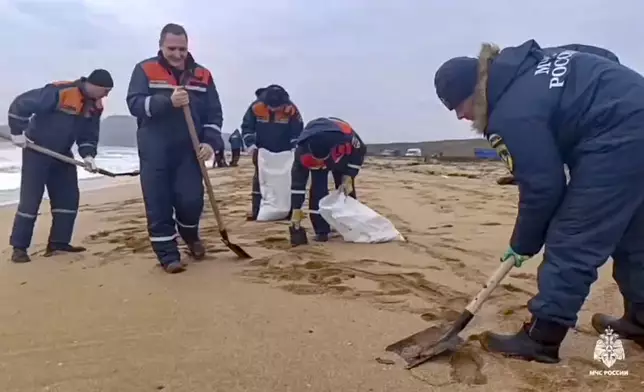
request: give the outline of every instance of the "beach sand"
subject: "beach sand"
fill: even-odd
[[[239,260],[220,242],[213,214],[207,206],[201,234],[210,252],[207,261],[189,264],[186,273],[168,276],[157,267],[147,239],[144,211],[136,179],[106,190],[84,192],[74,241],[90,248],[84,255],[41,257],[49,227],[49,207],[43,206],[38,222],[32,263],[22,265],[0,262],[0,391],[121,392],[233,392],[240,391],[275,392],[532,391],[610,391],[643,389],[644,353],[632,343],[625,341],[626,361],[618,361],[612,368],[628,370],[630,376],[588,376],[590,370],[606,368],[592,357],[597,337],[588,323],[593,311],[621,312],[621,299],[607,262],[580,316],[579,328],[568,335],[561,352],[562,362],[552,366],[498,357],[482,351],[476,341],[469,342],[461,351],[407,371],[400,359],[383,350],[388,344],[436,323],[453,320],[498,265],[498,256],[505,250],[516,212],[517,188],[494,183],[505,171],[499,164],[416,165],[405,161],[369,161],[357,181],[358,197],[394,222],[408,241],[371,245],[343,243],[340,239],[293,249],[289,248],[287,222],[257,223],[244,221],[250,198],[251,163],[244,157],[241,167],[213,170],[211,174],[231,238],[255,257],[250,261]],[[468,335],[488,329],[513,332],[529,317],[524,304],[536,290],[537,259],[514,271],[493,294],[467,330]],[[8,239],[15,207],[0,209],[0,221]],[[10,250],[6,247],[0,256],[8,261]]]

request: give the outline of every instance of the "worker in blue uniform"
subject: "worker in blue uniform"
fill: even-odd
[[[198,159],[204,161],[213,157],[214,151],[223,147],[221,129],[223,120],[221,102],[211,74],[208,69],[197,63],[189,52],[187,33],[183,27],[175,24],[168,24],[161,31],[158,54],[137,64],[132,73],[127,96],[127,103],[131,114],[137,118],[138,127],[137,136],[140,165],[140,177],[147,218],[150,241],[160,264],[167,273],[176,273],[184,271],[176,239],[179,235],[185,243],[194,260],[202,260],[207,253],[199,235],[199,224],[203,209],[204,192],[203,181]],[[198,156],[195,154],[183,110],[185,106],[189,107],[196,127],[200,144]]]
[[[77,167],[27,148],[29,142],[72,158],[71,148],[75,142],[88,171],[97,172],[95,160],[99,138],[100,120],[103,110],[101,99],[107,96],[113,87],[113,79],[107,70],[97,69],[88,76],[75,81],[50,83],[41,88],[30,90],[15,98],[8,111],[8,120],[12,142],[23,149],[22,156],[20,199],[14,220],[10,243],[13,248],[11,260],[16,263],[29,262],[28,248],[31,244],[36,218],[46,188],[50,199],[52,223],[45,255],[49,256],[59,252],[84,252],[85,247],[70,245],[79,205]]]
[[[231,147],[231,152],[232,156],[230,164],[231,167],[238,166],[239,159],[242,151],[243,147],[242,137],[239,129],[235,129],[235,131],[231,134],[229,138],[229,142]]]
[[[351,125],[345,121],[334,117],[323,117],[309,121],[298,139],[292,171],[291,200],[292,211],[290,232],[292,246],[302,245],[307,242],[305,233],[301,225],[303,218],[302,206],[305,199],[306,186],[309,178],[309,172],[311,177],[311,184],[309,196],[309,208],[310,218],[315,234],[315,240],[319,242],[327,241],[331,228],[318,211],[320,200],[328,194],[328,176],[330,171],[333,176],[336,189],[342,189],[347,196],[356,198],[355,179],[361,169],[366,153],[366,146]]]
[[[256,90],[256,98],[247,109],[242,122],[242,139],[247,151],[251,154],[255,170],[252,181],[251,210],[247,217],[248,220],[256,220],[258,215],[261,202],[261,193],[259,181],[259,170],[257,156],[259,147],[271,152],[276,153],[293,150],[297,140],[303,129],[303,121],[298,108],[291,100],[289,94],[282,86],[273,84]]]
[[[569,329],[575,326],[578,313],[597,277],[597,269],[612,256],[614,277],[624,298],[625,312],[621,319],[601,314],[593,315],[593,326],[601,333],[610,325],[621,338],[633,340],[644,346],[644,240],[644,93],[644,76],[619,63],[616,56],[562,48],[543,49],[532,39],[521,45],[500,50],[493,45],[484,44],[478,58],[459,57],[448,60],[436,72],[435,85],[438,96],[448,109],[456,112],[457,118],[472,121],[474,129],[486,137],[506,163],[519,186],[519,205],[517,218],[507,251],[501,257],[502,261],[512,260],[518,266],[537,254],[545,244],[543,261],[538,272],[538,293],[527,303],[532,319],[515,335],[486,334],[481,342],[488,350],[509,356],[549,363],[559,362],[559,348]],[[569,168],[570,182],[566,184],[565,165]]]

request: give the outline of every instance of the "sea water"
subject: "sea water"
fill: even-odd
[[[0,146],[0,205],[4,205],[16,203],[19,198],[21,175],[21,149],[9,145]],[[139,169],[139,160],[136,148],[114,147],[106,147],[100,146],[96,160],[97,166],[113,173],[130,172]],[[97,186],[92,186],[92,180],[100,179],[105,177],[99,174],[90,173],[81,168],[78,168],[79,185],[82,190],[106,186],[109,186],[109,181],[94,181]],[[81,160],[75,149],[73,150],[76,159]],[[45,191],[45,198],[48,196]]]

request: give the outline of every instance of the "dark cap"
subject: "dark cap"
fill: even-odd
[[[450,59],[446,62],[437,70],[434,81],[437,95],[443,103],[450,111],[456,108],[474,93],[478,74],[478,59],[469,57],[458,57]]]
[[[101,69],[95,69],[87,78],[87,82],[88,82],[96,86],[107,88],[113,88],[114,85],[113,80],[110,74],[107,70]]]

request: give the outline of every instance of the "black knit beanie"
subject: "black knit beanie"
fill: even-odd
[[[87,78],[87,82],[100,87],[109,88],[113,88],[113,80],[110,74],[107,70],[101,69],[95,69]]]

